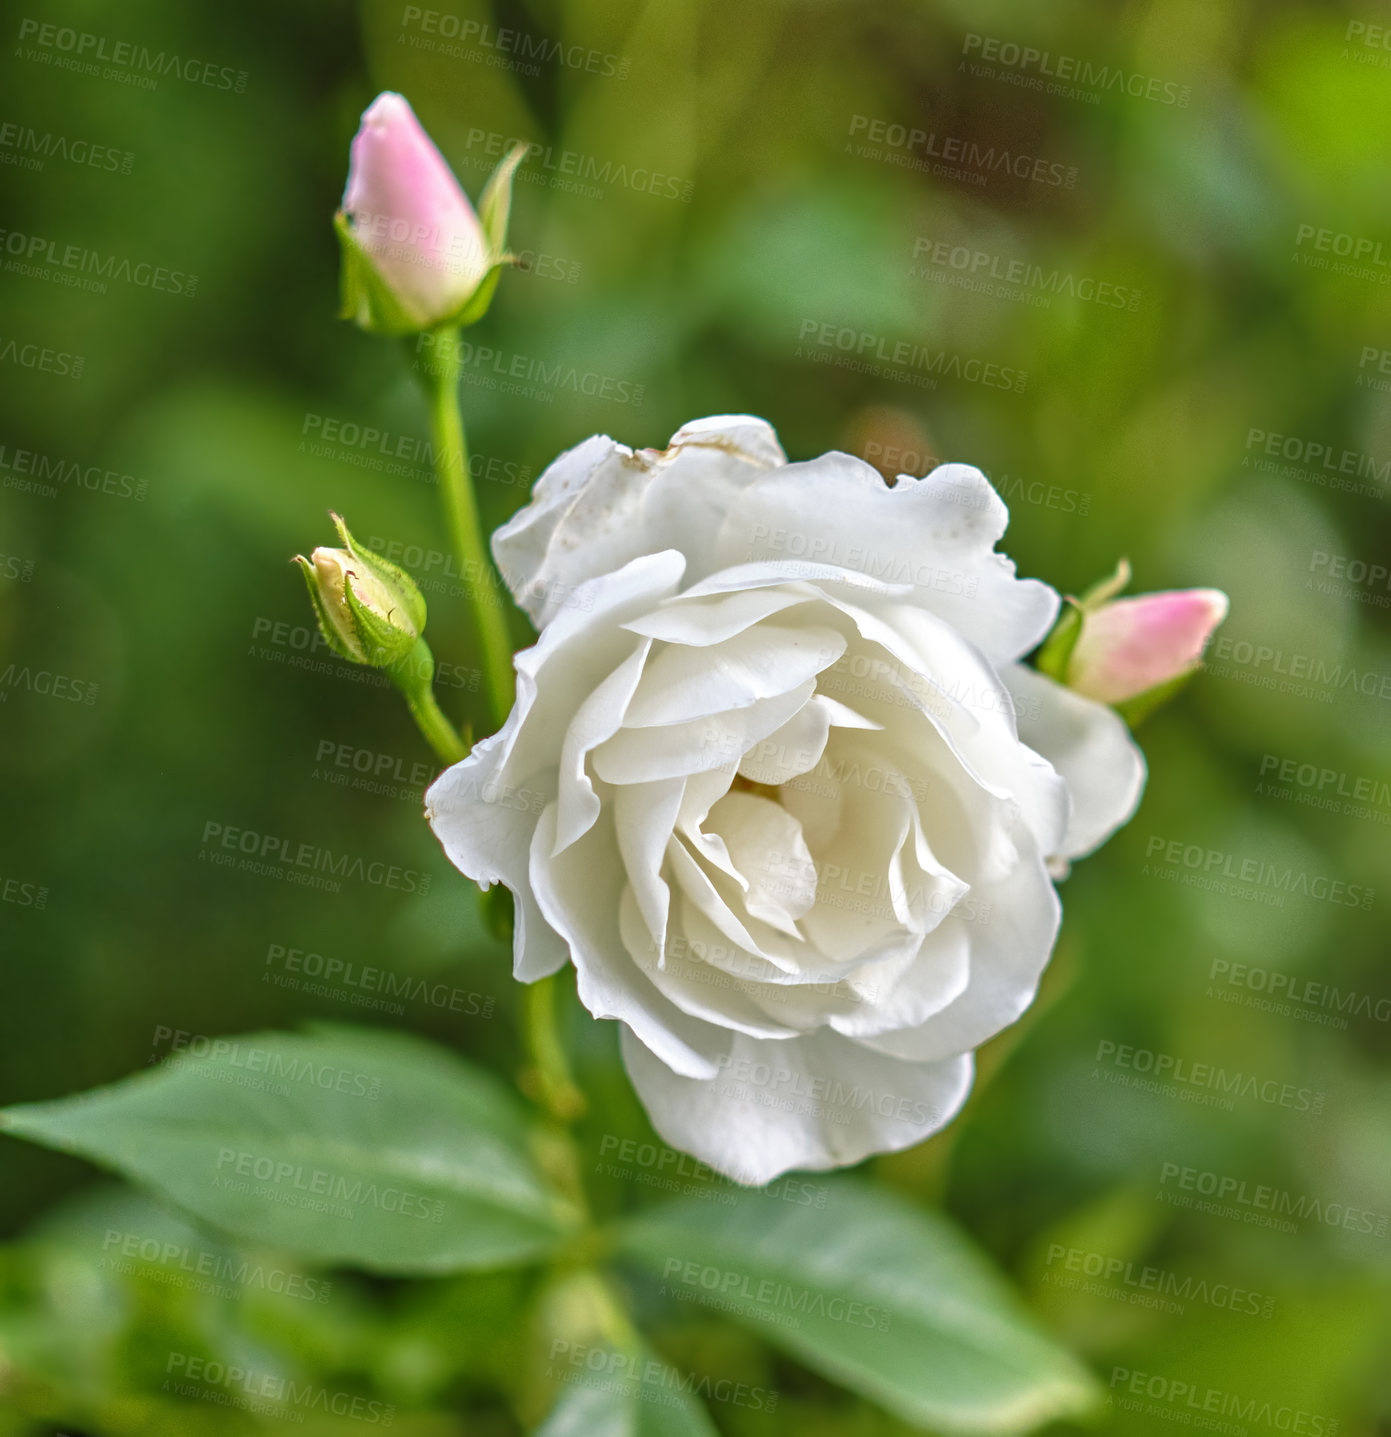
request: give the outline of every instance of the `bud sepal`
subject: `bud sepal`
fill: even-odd
[[[358,544],[339,515],[330,515],[344,547],[338,548],[317,547],[309,558],[297,556],[323,636],[334,652],[354,663],[387,669],[410,654],[420,637],[426,622],[426,601],[406,571]]]

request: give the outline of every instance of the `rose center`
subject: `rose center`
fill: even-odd
[[[736,773],[730,785],[732,791],[742,792],[776,802],[781,802],[781,791],[780,786],[751,780],[741,774]]]

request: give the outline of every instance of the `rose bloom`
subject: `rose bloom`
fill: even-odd
[[[978,469],[953,463],[888,487],[870,465],[840,452],[789,464],[770,425],[754,417],[693,421],[660,453],[594,437],[558,458],[537,481],[531,502],[493,536],[493,552],[511,590],[541,630],[537,644],[517,656],[518,697],[505,726],[430,787],[426,814],[454,865],[485,886],[501,880],[515,896],[515,976],[530,983],[574,963],[580,999],[595,1016],[619,1020],[625,1065],[658,1133],[740,1182],[763,1183],[790,1169],[827,1169],[920,1142],[955,1115],[972,1084],[973,1050],[1028,1008],[1057,935],[1061,910],[1053,879],[1131,816],[1144,783],[1144,762],[1118,715],[1020,664],[1052,627],[1060,598],[995,551],[1008,511]]]

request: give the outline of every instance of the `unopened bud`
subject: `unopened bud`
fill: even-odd
[[[353,662],[388,669],[408,655],[421,637],[426,617],[425,600],[406,571],[357,544],[339,515],[331,516],[343,542],[343,548],[318,547],[309,558],[296,556],[306,581],[322,633],[333,650]]]
[[[335,224],[343,252],[342,316],[371,331],[400,335],[475,322],[488,308],[501,266],[512,261],[505,244],[513,175],[527,148],[520,143],[500,163],[486,185],[476,211],[441,154],[402,95],[384,91],[365,112],[351,148],[348,182]]]

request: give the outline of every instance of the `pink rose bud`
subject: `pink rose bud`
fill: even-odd
[[[403,95],[384,91],[365,112],[351,148],[349,173],[338,223],[345,250],[345,314],[371,330],[411,332],[457,322],[472,300],[485,306],[492,289],[484,286],[491,272],[507,259],[503,244],[511,177],[521,153],[508,156],[484,194],[482,220]]]
[[[1067,670],[1067,685],[1087,697],[1109,704],[1119,704],[1179,678],[1197,667],[1208,638],[1227,615],[1229,604],[1226,594],[1209,588],[1152,593],[1106,602],[1084,611],[1081,632],[1072,650]]]

